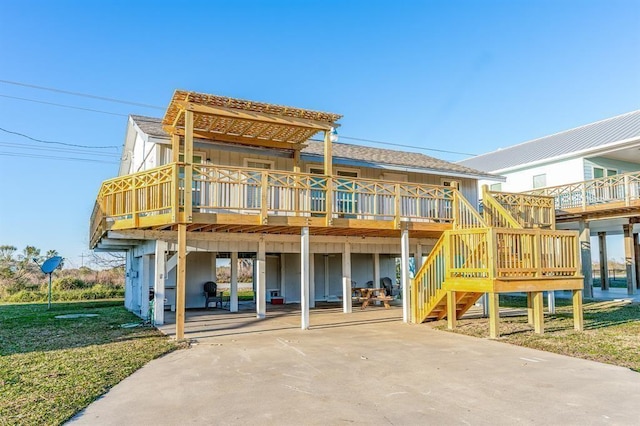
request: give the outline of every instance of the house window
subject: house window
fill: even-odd
[[[540,174],[538,175],[534,175],[533,178],[533,188],[540,188],[545,187],[547,186],[546,175],[547,174]]]
[[[617,175],[617,170],[600,168],[601,167],[593,167],[593,179],[597,179],[605,177],[605,172],[607,177]]]
[[[490,190],[496,192],[501,192],[502,190],[502,183],[495,183],[490,185]]]
[[[461,186],[459,181],[449,179],[445,178],[441,178],[441,185],[444,186],[452,186],[457,185],[459,189]]]
[[[248,168],[260,169],[264,169],[269,170],[274,168],[274,162],[272,161],[267,160],[249,159],[245,159],[244,162],[244,166]]]
[[[334,192],[335,208],[340,217],[347,218],[354,218],[357,211],[358,202],[357,191],[357,184],[354,180],[340,179],[335,179],[334,184]],[[324,200],[325,195],[324,191],[312,191],[311,197],[312,199],[312,210],[321,211],[325,209]],[[356,169],[339,168],[341,169],[334,169],[334,174],[339,177],[355,178],[359,178],[359,171]],[[324,170],[317,167],[309,167],[308,169],[310,174],[324,174]]]
[[[262,193],[261,183],[262,177],[262,173],[257,171],[247,171],[247,179],[245,183],[246,202],[246,206],[251,209],[257,209],[261,207]],[[247,168],[268,170],[273,169],[274,162],[268,160],[250,159],[244,158],[244,166]],[[270,203],[275,206],[279,203],[273,198]]]

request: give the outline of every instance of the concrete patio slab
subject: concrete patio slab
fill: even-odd
[[[168,425],[195,424],[333,425],[338,424],[492,424],[639,424],[640,408],[636,396],[640,394],[640,374],[618,367],[435,330],[426,325],[401,324],[402,309],[375,308],[343,315],[338,308],[312,310],[310,330],[299,330],[299,312],[291,309],[272,310],[265,320],[256,320],[251,313],[207,315],[199,312],[187,312],[187,335],[198,341],[192,348],[175,352],[150,363],[126,379],[72,420],[73,424],[99,424],[103,425],[146,424]]]

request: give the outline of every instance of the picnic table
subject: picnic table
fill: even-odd
[[[386,310],[390,308],[389,302],[394,299],[391,295],[387,295],[384,288],[356,288],[352,290],[352,300],[362,302],[361,310],[366,309],[369,304],[376,301],[385,303],[384,304]]]

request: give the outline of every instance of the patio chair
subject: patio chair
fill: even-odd
[[[380,280],[381,286],[381,288],[384,288],[387,296],[393,296],[392,282],[391,278],[387,277],[385,277]]]
[[[217,285],[214,281],[209,281],[204,283],[204,294],[206,298],[205,304],[205,308],[208,308],[210,303],[213,302],[215,303],[214,307],[220,306],[221,309],[222,307],[223,300],[222,296],[222,292],[218,293],[217,290]]]

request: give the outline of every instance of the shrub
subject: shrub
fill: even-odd
[[[67,276],[68,277],[56,278],[52,283],[52,290],[58,291],[63,290],[71,290],[82,289],[88,287],[86,283],[82,280],[78,278]]]
[[[124,298],[124,289],[111,288],[98,284],[90,288],[67,290],[58,290],[52,291],[52,301],[66,301],[89,300]],[[23,290],[7,296],[2,299],[2,302],[13,303],[44,302],[48,301],[48,291],[31,291]]]

